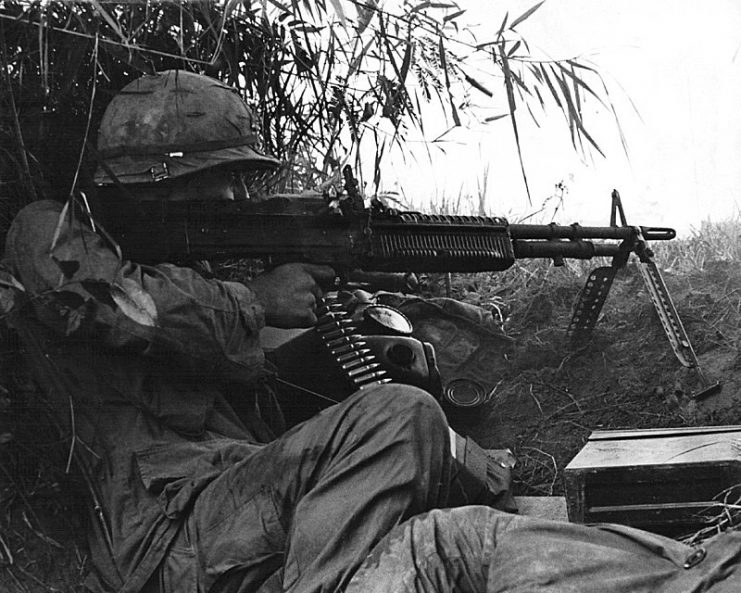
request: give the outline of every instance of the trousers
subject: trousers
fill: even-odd
[[[506,514],[487,507],[470,506],[453,509],[435,510],[412,519],[392,530],[372,552],[354,576],[345,593],[589,593],[729,593],[741,591],[741,531],[718,535],[701,546],[692,547],[661,536],[620,525],[587,526]]]
[[[161,591],[225,592],[287,592],[316,593],[342,590],[365,557],[387,532],[411,516],[446,504],[451,462],[447,422],[437,402],[424,391],[404,385],[383,385],[356,393],[342,403],[325,410],[226,470],[200,493],[157,575]]]

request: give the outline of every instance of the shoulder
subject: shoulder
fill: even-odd
[[[36,235],[49,232],[49,227],[51,227],[51,233],[56,227],[63,209],[63,204],[53,200],[38,200],[27,205],[17,213],[12,222],[8,233],[7,242],[10,243],[15,240],[30,233]]]
[[[28,218],[53,214],[59,215],[64,207],[63,204],[55,200],[44,199],[32,202],[21,209],[14,218],[14,222],[28,219]]]
[[[50,200],[39,200],[31,203],[18,212],[9,228],[5,245],[5,259],[12,267],[28,290],[37,292],[59,286],[61,272],[71,280],[69,269],[79,270],[86,273],[93,267],[100,268],[98,260],[105,255],[100,245],[99,237],[78,218],[73,222],[64,215],[64,204]],[[97,272],[94,277],[108,278]]]
[[[12,258],[16,254],[25,250],[30,246],[47,245],[49,241],[44,239],[52,237],[57,226],[64,206],[58,202],[50,200],[39,200],[29,204],[19,211],[13,219],[6,238],[6,255]]]

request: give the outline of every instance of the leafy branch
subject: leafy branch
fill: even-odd
[[[478,119],[487,124],[505,117],[510,121],[526,185],[527,179],[518,125],[518,108],[524,106],[536,122],[534,108],[545,111],[554,106],[564,115],[574,149],[602,151],[585,123],[583,103],[592,98],[615,113],[606,88],[596,68],[577,59],[555,61],[535,59],[516,28],[537,13],[542,1],[510,20],[507,13],[498,29],[482,40],[466,22],[467,10],[455,1],[401,1],[382,6],[379,0],[228,0],[197,2],[141,2],[8,0],[0,8],[0,29],[8,81],[0,93],[2,107],[16,105],[18,109],[3,109],[0,118],[0,175],[14,181],[0,187],[0,200],[31,196],[29,185],[40,195],[70,194],[75,185],[89,181],[90,162],[64,161],[71,146],[78,155],[86,127],[95,130],[106,104],[119,88],[143,73],[170,68],[189,69],[220,78],[239,89],[247,100],[260,108],[264,149],[286,162],[276,190],[295,190],[321,183],[344,162],[357,156],[362,142],[375,144],[373,180],[377,188],[389,146],[408,151],[406,141],[412,131],[426,132],[426,105],[436,105],[444,111],[450,129]],[[501,101],[505,113],[480,119],[479,98],[490,104]],[[18,169],[26,156],[29,166]]]

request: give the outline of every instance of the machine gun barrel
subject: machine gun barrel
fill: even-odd
[[[595,243],[591,241],[568,241],[564,240],[552,241],[517,240],[512,242],[515,259],[559,258],[576,259],[591,259],[595,257],[615,257],[620,251],[620,244],[614,243]]]
[[[522,239],[526,240],[535,239],[544,240],[565,239],[577,241],[583,239],[626,240],[636,235],[636,229],[640,229],[643,239],[647,241],[660,240],[670,240],[675,238],[676,234],[674,229],[663,227],[604,226],[582,226],[577,224],[567,225],[548,224],[544,225],[528,224],[510,224],[508,227],[512,240]]]
[[[522,224],[511,224],[508,229],[512,239],[515,258],[553,258],[590,259],[594,257],[614,257],[627,247],[632,250],[632,245],[624,245],[635,241],[640,237],[646,241],[659,240],[671,240],[677,235],[674,229],[662,227],[637,227],[625,226],[585,227],[575,224],[566,226],[553,224],[544,225]],[[607,240],[620,241],[620,243],[593,242],[596,240]]]

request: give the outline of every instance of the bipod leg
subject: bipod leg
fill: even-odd
[[[572,346],[588,338],[596,324],[618,270],[625,266],[633,244],[628,244],[624,241],[618,255],[614,256],[612,266],[605,266],[594,269],[588,277],[585,285],[580,294],[567,330],[567,336]],[[611,205],[610,226],[617,226],[617,219],[619,215],[621,226],[628,226],[618,190],[613,190],[611,196]]]
[[[721,383],[710,384],[700,368],[698,360],[662,277],[658,268],[652,259],[646,259],[639,264],[639,269],[644,282],[658,315],[666,335],[677,358],[683,366],[695,369],[704,387],[700,392],[692,394],[692,398],[698,400],[704,399],[718,392],[722,389]]]
[[[722,390],[723,385],[718,380],[714,383],[710,383],[698,365],[695,369],[702,382],[703,389],[698,392],[691,394],[691,396],[694,400],[701,401],[709,397],[718,393]]]
[[[586,339],[591,333],[596,323],[608,295],[617,270],[611,266],[605,266],[594,269],[590,274],[580,294],[567,330],[567,337],[573,345]]]

